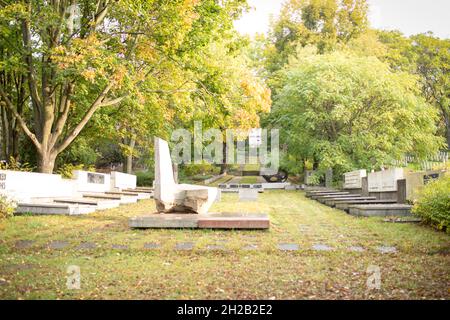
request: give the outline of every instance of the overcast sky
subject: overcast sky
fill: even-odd
[[[394,30],[401,30],[404,34],[409,35],[431,31],[436,35],[442,38],[450,38],[450,0],[368,0],[370,8],[369,16],[372,27],[379,29]],[[249,13],[245,14],[241,20],[235,22],[235,26],[241,33],[252,35],[256,33],[266,33],[269,27],[270,16],[279,14],[282,3],[286,0],[247,0],[253,8]]]

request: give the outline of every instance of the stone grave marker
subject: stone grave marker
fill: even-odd
[[[35,242],[36,241],[30,240],[18,240],[15,244],[15,248],[20,249],[26,249],[32,247]]]
[[[278,245],[278,249],[282,251],[297,251],[299,250],[299,246],[296,244],[286,243],[282,243]]]
[[[257,189],[239,189],[239,201],[244,202],[253,201],[257,201],[258,197],[258,193]]]
[[[49,249],[54,249],[58,250],[63,249],[69,246],[69,242],[65,241],[53,241],[49,243],[48,246]]]

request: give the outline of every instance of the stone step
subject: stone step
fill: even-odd
[[[91,205],[65,204],[49,203],[19,203],[15,211],[15,214],[22,214],[45,215],[83,215],[95,212],[96,207]]]
[[[375,200],[378,198],[371,196],[373,197],[364,197],[361,196],[357,197],[339,198],[335,198],[324,200],[323,202],[324,204],[329,206],[331,207],[333,207],[339,202],[344,200],[341,199],[345,199],[350,201],[353,200]]]
[[[316,200],[322,203],[327,200],[334,199],[340,199],[353,198],[357,198],[362,197],[362,195],[356,194],[338,194],[336,195],[331,195],[315,196],[315,199],[313,200]]]
[[[126,191],[106,191],[105,194],[109,195],[130,196],[137,196],[140,194],[136,192]]]
[[[150,228],[153,229],[157,229],[162,228],[166,229],[177,228],[198,228],[198,214],[152,214],[144,216],[131,218],[129,221],[129,227],[133,228],[144,229]]]
[[[360,216],[372,217],[377,216],[411,216],[411,210],[412,206],[403,204],[373,204],[369,205],[353,205],[349,206],[349,212],[351,215]]]
[[[119,200],[97,200],[85,198],[62,198],[60,199],[54,199],[53,202],[56,203],[78,204],[83,205],[89,205],[96,206],[97,209],[101,210],[113,208],[117,207],[121,204]]]
[[[148,193],[140,192],[122,191],[109,191],[104,193],[108,195],[119,196],[130,196],[137,197],[139,201],[140,200],[145,199],[150,199],[152,196],[152,194]]]
[[[138,187],[134,189],[126,188],[128,189],[124,189],[121,191],[128,192],[132,192],[145,193],[149,193],[153,194],[154,190],[153,188],[142,187]]]
[[[92,199],[117,200],[122,204],[125,204],[136,203],[138,199],[138,197],[134,196],[114,195],[102,193],[84,193],[82,194],[83,198]]]
[[[198,222],[198,227],[205,229],[270,229],[270,220],[268,214],[253,214],[225,213],[212,213],[207,215],[200,215]]]
[[[347,192],[329,192],[331,193],[317,194],[311,195],[310,198],[314,200],[317,200],[317,198],[327,196],[335,196],[344,195],[348,195],[351,193]]]
[[[202,215],[194,214],[152,214],[140,217],[131,218],[128,225],[132,228],[192,228],[221,229],[268,229],[270,226],[269,218],[267,214],[253,214],[231,213],[210,213]]]
[[[307,190],[306,192],[306,196],[309,197],[312,195],[315,195],[327,193],[331,193],[340,192],[339,190],[335,190],[329,189],[331,190],[311,190],[313,191]]]
[[[394,200],[340,200],[335,202],[335,206],[336,208],[341,210],[348,211],[349,206],[352,205],[376,204],[394,204],[398,201]]]

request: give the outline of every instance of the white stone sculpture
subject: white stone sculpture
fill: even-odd
[[[216,188],[193,185],[185,184],[176,184],[174,178],[172,163],[168,144],[165,140],[155,137],[155,168],[154,197],[158,212],[163,213],[189,213],[206,214],[211,206],[218,197],[219,190]]]

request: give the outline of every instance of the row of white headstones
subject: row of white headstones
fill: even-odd
[[[401,168],[392,168],[394,169],[384,170],[385,171],[372,172],[368,174],[366,170],[360,170],[349,172],[344,175],[344,189],[362,189],[362,179],[367,177],[368,181],[368,192],[390,192],[397,191],[397,181],[403,179],[404,179],[404,170]]]

